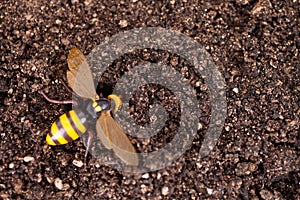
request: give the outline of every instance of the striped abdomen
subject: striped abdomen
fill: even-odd
[[[62,145],[77,139],[78,138],[83,134],[86,132],[86,128],[84,125],[85,120],[86,122],[86,118],[82,116],[80,118],[73,109],[64,114],[60,116],[58,120],[52,124],[51,129],[49,134],[47,134],[46,139],[47,144],[52,145]]]

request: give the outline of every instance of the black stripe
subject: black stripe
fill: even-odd
[[[56,145],[60,145],[60,142],[56,140],[53,136],[52,130],[51,128],[49,135],[51,139]],[[53,125],[57,123],[55,121]]]
[[[65,139],[69,142],[73,141],[73,140],[67,133],[63,126],[62,125],[61,120],[60,118],[57,122],[57,127],[60,132],[61,133],[63,138]]]
[[[81,131],[77,128],[77,126],[74,122],[71,117],[70,112],[67,112],[66,115],[71,125],[75,131],[79,136],[80,138],[82,135]],[[77,115],[77,114],[74,110],[74,114]]]

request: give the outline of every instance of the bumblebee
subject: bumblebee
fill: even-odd
[[[68,61],[67,81],[69,86],[76,95],[85,100],[84,109],[71,110],[60,116],[57,121],[53,123],[49,132],[46,137],[46,143],[49,145],[63,145],[79,138],[84,134],[88,133],[88,137],[85,155],[85,161],[87,158],[88,152],[91,148],[91,144],[95,141],[95,135],[107,149],[112,149],[119,158],[129,165],[135,166],[138,165],[138,157],[135,149],[128,138],[125,133],[112,116],[113,114],[117,112],[122,103],[120,97],[114,94],[109,95],[107,98],[101,98],[97,95],[90,69],[86,59],[82,52],[76,48],[72,48],[69,53],[67,61]],[[71,100],[59,101],[51,99],[42,92],[40,92],[46,100],[52,103],[65,104],[76,103]],[[96,127],[96,135],[88,126],[95,125]]]

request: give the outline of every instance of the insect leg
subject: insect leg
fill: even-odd
[[[91,130],[89,130],[88,134],[88,138],[86,148],[85,157],[85,161],[86,165],[87,163],[88,152],[90,151],[92,144],[94,141],[94,137],[95,133]]]
[[[71,100],[66,100],[62,101],[51,99],[43,92],[42,91],[38,91],[39,93],[43,95],[44,98],[48,101],[52,103],[61,104],[74,104],[75,102]]]

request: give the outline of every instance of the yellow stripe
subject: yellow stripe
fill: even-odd
[[[54,145],[52,146],[56,145],[52,140],[49,134],[47,134],[46,139],[47,144],[50,145]]]
[[[102,110],[100,106],[96,106],[95,108],[96,112],[100,112]]]
[[[85,127],[81,122],[74,110],[71,110],[70,113],[71,118],[76,126],[77,126],[78,130],[82,132],[80,133],[84,133],[86,132],[86,128]]]
[[[102,109],[95,100],[93,103],[93,106],[96,112],[100,112]]]
[[[94,101],[92,106],[94,107],[94,108],[98,105],[96,101]]]
[[[54,139],[55,139],[61,144],[66,144],[69,142],[63,138],[61,134],[59,129],[58,128],[56,124],[56,122],[54,122],[51,127],[51,131]]]
[[[66,114],[65,114],[61,116],[60,119],[62,125],[66,132],[66,134],[67,134],[74,140],[75,140],[80,137],[79,136],[78,134],[77,134],[72,126],[69,121]],[[77,125],[75,122],[75,126]]]

